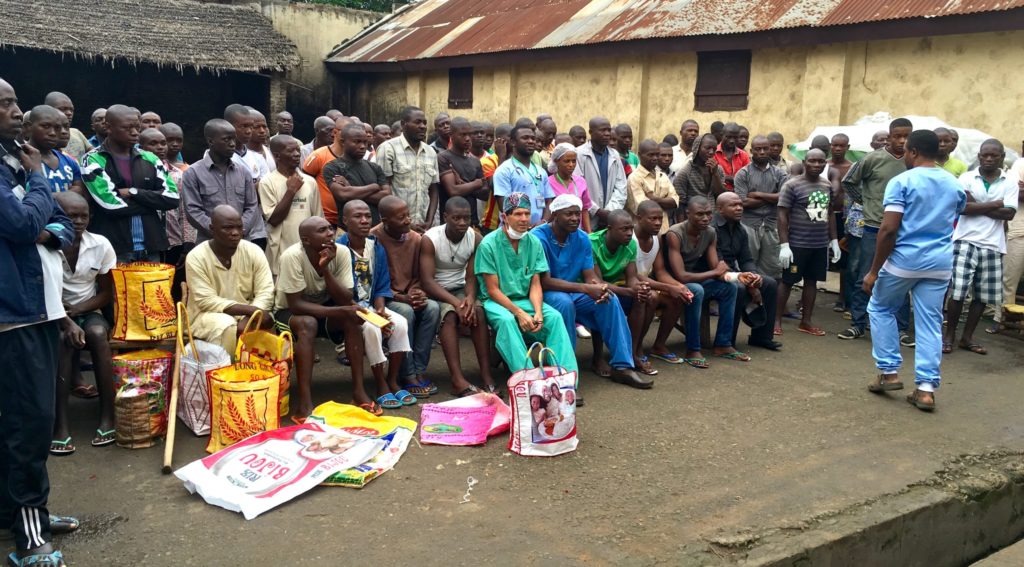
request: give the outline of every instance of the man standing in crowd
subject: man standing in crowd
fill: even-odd
[[[207,154],[199,161],[191,165],[182,178],[182,191],[186,206],[186,214],[190,223],[198,230],[197,243],[212,237],[211,224],[212,212],[218,205],[229,204],[241,215],[245,239],[262,247],[266,245],[266,231],[251,173],[246,166],[235,158],[236,136],[234,127],[224,119],[212,119],[205,124],[204,133],[208,146]]]
[[[391,186],[393,194],[407,203],[411,217],[413,230],[423,234],[433,224],[438,204],[438,187],[439,179],[436,149],[425,143],[427,127],[426,119],[423,111],[417,107],[409,106],[403,109],[401,115],[402,134],[386,142],[378,149],[377,162],[381,167]],[[447,120],[443,122],[444,128],[444,145],[447,149],[450,120]]]
[[[313,124],[314,136],[310,142],[302,146],[301,153],[302,163],[305,164],[310,155],[316,150],[322,147],[328,146],[333,143],[335,136],[335,121],[325,116],[320,116],[315,119]]]
[[[996,139],[987,139],[980,147],[978,157],[979,167],[960,176],[959,181],[966,193],[967,202],[953,232],[953,273],[942,349],[944,353],[951,353],[964,302],[970,290],[972,298],[962,336],[958,344],[959,348],[979,354],[987,354],[987,349],[973,340],[973,334],[982,315],[986,304],[1000,306],[1003,302],[1003,258],[1007,251],[1005,231],[1005,224],[1015,217],[1020,193],[1017,179],[1002,170],[1005,155],[1004,146]]]
[[[751,327],[751,333],[747,344],[777,351],[783,346],[772,338],[777,306],[777,282],[773,277],[760,271],[753,259],[748,241],[748,231],[741,225],[741,219],[744,215],[743,201],[736,193],[726,192],[719,196],[717,200],[718,217],[715,222],[717,233],[716,245],[721,260],[726,263],[730,271],[737,274],[735,282],[737,289],[736,309],[733,326],[733,344],[736,344],[740,322],[746,321]],[[756,324],[749,316],[756,308],[747,309],[751,305],[762,306],[764,318]]]
[[[780,246],[779,261],[783,270],[775,320],[775,335],[782,335],[781,314],[785,312],[792,286],[802,281],[801,305],[799,331],[814,336],[825,336],[825,331],[814,325],[812,320],[817,292],[817,283],[826,280],[828,259],[831,253],[833,263],[840,259],[841,253],[836,236],[835,217],[831,214],[832,184],[821,177],[826,164],[826,154],[818,149],[811,149],[804,155],[802,175],[792,177],[782,185],[778,201],[778,226]]]
[[[545,162],[550,162],[552,152],[555,144],[554,139],[557,134],[557,126],[553,119],[548,116],[543,116],[536,122],[536,132],[539,150],[538,152]]]
[[[258,246],[243,239],[243,223],[241,215],[231,206],[222,204],[215,207],[211,215],[211,238],[197,245],[186,258],[186,269],[189,286],[188,308],[192,331],[196,338],[220,345],[229,353],[233,353],[238,339],[249,320],[257,310],[262,312],[261,327],[269,329],[274,323],[271,313],[274,303],[274,282],[266,256]]]
[[[725,174],[715,157],[716,142],[713,134],[705,134],[696,141],[697,147],[690,161],[686,163],[673,179],[673,186],[684,208],[687,200],[696,197],[701,197],[710,202],[725,190],[724,181]]]
[[[84,183],[92,198],[93,214],[89,230],[106,237],[114,247],[119,262],[149,261],[159,262],[161,253],[169,248],[165,224],[159,212],[177,208],[179,203],[178,189],[163,164],[153,153],[137,149],[139,134],[139,115],[127,106],[117,104],[108,108],[106,116],[109,133],[102,146],[88,154],[83,162],[82,175]]]
[[[685,164],[689,162],[692,158],[695,143],[699,135],[699,125],[695,120],[687,119],[682,124],[680,130],[679,144],[673,147],[673,158],[668,173],[673,176],[681,170]]]
[[[451,123],[450,148],[438,153],[438,163],[440,182],[439,207],[443,210],[448,199],[457,196],[463,197],[475,204],[478,199],[487,199],[487,188],[484,182],[484,174],[480,161],[471,151],[474,143],[473,128],[469,121],[461,117],[455,117]],[[472,209],[472,225],[476,226],[480,223],[475,205]]]
[[[27,125],[28,130],[23,137],[40,151],[43,167],[43,172],[49,183],[51,190],[55,193],[73,191],[82,195],[86,194],[79,165],[73,158],[57,149],[61,131],[67,124],[67,118],[55,108],[40,104],[32,109]]]
[[[895,176],[885,189],[883,220],[877,234],[877,250],[864,278],[863,291],[871,295],[868,307],[872,332],[872,352],[880,375],[868,385],[869,392],[880,393],[904,388],[898,373],[902,363],[898,319],[908,293],[912,292],[918,341],[915,357],[915,391],[907,397],[908,402],[925,412],[935,409],[935,390],[939,387],[940,374],[943,301],[953,270],[953,224],[967,203],[965,192],[948,174],[936,166],[939,142],[934,132],[918,129],[906,139],[905,163],[909,170]],[[950,320],[955,321],[954,315],[949,313]]]
[[[47,509],[49,486],[46,464],[54,423],[54,408],[59,341],[65,315],[61,300],[62,263],[59,249],[72,243],[74,233],[70,221],[56,204],[42,170],[40,152],[30,145],[18,146],[15,141],[21,133],[23,117],[13,86],[0,78],[0,219],[0,314],[0,407],[0,528],[9,528],[13,534],[16,550],[13,556],[18,564],[63,565],[62,554],[53,548],[51,534],[57,527]],[[60,524],[78,526],[78,521],[71,518],[57,518]],[[75,337],[75,344],[84,344],[84,335]]]
[[[863,290],[864,277],[873,263],[879,229],[883,215],[882,202],[886,186],[892,178],[906,170],[904,159],[904,145],[913,128],[911,122],[904,118],[897,118],[890,123],[886,145],[867,155],[842,181],[843,188],[853,202],[862,205],[864,229],[861,239],[856,280],[852,289],[850,309],[853,323],[850,328],[838,334],[838,338],[846,340],[858,339],[864,335],[867,323],[867,305],[869,297]],[[900,336],[900,344],[906,347],[914,347],[914,342],[909,333],[910,301],[908,296],[902,308],[897,314]]]
[[[571,143],[577,148],[585,144],[587,140],[587,132],[581,125],[575,125],[570,128],[568,133],[571,139]]]
[[[502,226],[484,237],[478,248],[474,263],[484,310],[489,324],[496,331],[495,345],[511,373],[529,367],[524,335],[532,341],[540,341],[553,351],[558,364],[569,371],[578,371],[576,356],[566,327],[559,312],[544,302],[540,278],[549,269],[541,242],[530,231],[531,202],[528,194],[514,193],[502,199]],[[576,405],[581,405],[582,399],[578,396]]]
[[[604,361],[599,347],[595,343],[593,365],[594,372],[602,377],[637,388],[651,388],[654,382],[639,377],[634,370],[634,362],[629,325],[619,298],[595,271],[595,258],[588,235],[579,229],[582,212],[582,203],[579,198],[569,194],[558,195],[552,203],[552,222],[543,224],[531,231],[543,248],[549,270],[541,275],[541,285],[544,290],[544,302],[560,314],[574,352],[576,345],[576,323],[600,333],[610,349],[610,364]]]
[[[141,130],[158,128],[162,123],[162,118],[156,112],[148,111],[140,115]]]
[[[626,202],[627,184],[623,162],[617,151],[609,146],[612,134],[610,123],[606,117],[593,117],[589,123],[590,142],[585,143],[577,148],[577,167],[575,173],[585,179],[591,198],[598,210],[592,214],[591,225],[595,230],[603,228],[607,225],[607,218],[610,211],[624,208]]]
[[[951,174],[958,179],[969,170],[967,164],[951,155],[955,145],[953,134],[951,130],[940,126],[933,131],[939,138],[939,157],[935,164]]]
[[[254,187],[258,184],[259,180],[271,171],[263,154],[249,150],[247,146],[252,138],[255,122],[255,118],[248,108],[240,104],[231,104],[225,108],[223,118],[233,126],[236,140],[234,152],[235,158],[249,170]]]
[[[275,115],[275,137],[279,135],[284,135],[293,136],[294,124],[294,119],[291,113],[287,111],[281,111]],[[274,140],[272,136],[270,140]]]
[[[298,140],[286,134],[279,134],[270,140],[270,151],[273,153],[276,169],[260,180],[258,192],[260,205],[268,230],[266,254],[271,271],[275,277],[279,274],[279,259],[281,254],[291,246],[299,242],[299,227],[303,221],[310,217],[323,215],[319,193],[315,181],[299,169],[299,163],[301,152]]]
[[[336,210],[340,211],[349,200],[361,200],[370,206],[373,224],[377,224],[380,219],[378,205],[383,198],[391,194],[391,188],[381,167],[377,163],[366,160],[367,138],[365,131],[360,124],[350,123],[342,127],[339,132],[342,143],[342,155],[323,166],[320,176],[329,187]]]
[[[267,144],[269,139],[269,129],[266,118],[262,113],[255,109],[250,107],[246,107],[253,119],[253,128],[249,143],[247,145],[247,149],[263,157],[268,166],[267,175],[276,169],[274,158]]]
[[[83,156],[93,148],[89,143],[87,138],[78,128],[70,127],[70,138],[67,147],[63,150],[81,164]],[[65,115],[68,119],[69,125],[73,123],[75,108],[70,98],[65,93],[54,91],[47,94],[44,100],[44,104],[55,108]]]
[[[530,199],[531,211],[531,226],[536,226],[548,220],[549,214],[548,206],[554,197],[554,192],[547,180],[546,172],[534,160],[536,140],[533,128],[520,125],[512,128],[511,135],[512,153],[510,159],[506,159],[496,170],[493,177],[494,195],[496,199],[506,197],[514,193],[526,194]]]
[[[1007,251],[1003,258],[1003,304],[1015,305],[1018,285],[1024,274],[1024,215],[1014,215],[1013,219],[1007,223],[1006,243]],[[1018,204],[1018,211],[1024,196],[1024,158],[1018,158],[1009,171],[1009,177],[1017,182],[1019,191]],[[995,324],[986,331],[990,333],[996,333],[1003,329],[1002,323],[1004,314],[1003,305],[996,305]]]
[[[730,191],[734,190],[734,177],[736,173],[750,162],[749,154],[737,146],[740,127],[734,121],[724,125],[722,139],[715,152],[714,157],[723,170],[725,175],[723,182],[725,189]]]
[[[769,160],[772,165],[780,169],[788,175],[788,165],[785,159],[781,154],[785,146],[784,138],[782,134],[778,132],[770,132],[767,137],[769,148]]]
[[[186,217],[184,198],[181,193],[184,173],[189,167],[180,157],[185,137],[180,126],[172,122],[161,124],[158,130],[162,133],[166,142],[165,154],[162,160],[172,179],[179,189],[179,203],[177,208],[165,212],[165,222],[169,247],[162,261],[176,266],[174,293],[176,298],[180,292],[180,282],[184,280],[184,257],[194,247],[197,237],[197,232]]]
[[[640,161],[636,168],[628,177],[628,189],[626,205],[626,209],[634,215],[638,214],[639,205],[648,200],[656,202],[663,210],[663,217],[662,233],[667,232],[671,216],[679,206],[679,196],[674,189],[666,174],[662,173],[657,166],[659,155],[659,146],[654,140],[648,139],[641,142],[639,146]]]
[[[637,154],[631,150],[633,142],[633,132],[631,126],[625,123],[621,123],[616,126],[614,130],[615,138],[615,147],[623,163],[624,168],[624,172],[627,178],[640,163]]]
[[[433,123],[434,131],[433,141],[429,145],[437,154],[444,150],[448,149],[450,143],[451,127],[451,119],[450,115],[444,112],[440,112],[436,116]]]
[[[494,384],[490,363],[489,334],[482,308],[477,301],[477,283],[474,274],[474,257],[481,237],[471,226],[471,204],[464,197],[453,197],[446,203],[443,215],[444,224],[429,229],[421,240],[420,255],[420,274],[423,290],[440,305],[440,342],[448,368],[451,373],[452,392],[459,397],[479,392],[465,377],[460,359],[458,325],[470,329],[474,348],[485,391],[501,396],[503,392]],[[458,138],[453,133],[453,142]]]
[[[408,206],[399,197],[387,196],[380,200],[381,223],[371,230],[369,234],[382,244],[387,254],[392,296],[386,303],[388,309],[400,315],[406,320],[412,352],[405,359],[400,375],[401,382],[417,397],[427,397],[437,391],[437,387],[425,376],[438,327],[440,315],[440,307],[436,301],[427,297],[420,284],[419,272],[420,234],[410,229],[412,223]]]
[[[107,129],[105,121],[106,109],[104,108],[98,108],[91,114],[91,127],[94,133],[94,135],[87,140],[92,148],[98,148],[104,140],[107,134]]]
[[[728,277],[729,269],[725,262],[719,258],[716,246],[716,230],[711,226],[712,216],[711,205],[705,197],[695,196],[688,201],[686,208],[686,220],[671,227],[665,238],[667,263],[674,279],[686,285],[692,295],[692,300],[685,308],[685,330],[687,351],[683,361],[695,368],[706,369],[710,367],[702,352],[700,330],[703,305],[705,301],[717,300],[719,307],[719,318],[714,339],[713,354],[718,357],[746,362],[750,360],[749,356],[735,349],[732,340],[737,287],[732,284],[736,276]]]
[[[334,195],[329,185],[334,179],[328,180],[323,175],[323,170],[330,163],[344,154],[343,133],[344,129],[354,122],[349,118],[342,116],[336,119],[331,130],[333,138],[331,143],[319,147],[303,160],[302,168],[305,173],[316,180],[325,217],[333,226],[338,226],[339,212]]]
[[[776,278],[781,277],[781,267],[779,263],[779,240],[777,224],[777,207],[780,188],[787,178],[786,173],[780,168],[773,165],[771,161],[771,144],[768,138],[759,135],[754,137],[751,143],[751,162],[739,170],[734,177],[734,187],[736,195],[741,199],[743,208],[742,223],[751,230],[750,250],[755,263],[762,274]]]

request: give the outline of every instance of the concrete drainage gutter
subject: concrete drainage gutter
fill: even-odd
[[[925,481],[908,487],[899,493],[886,495],[842,510],[822,514],[793,526],[786,526],[760,532],[750,531],[708,538],[703,549],[685,549],[678,563],[683,565],[798,566],[858,567],[873,566],[918,566],[937,567],[966,565],[1015,542],[1024,535],[1024,453],[1001,451],[977,455],[966,455],[950,461],[944,469]]]

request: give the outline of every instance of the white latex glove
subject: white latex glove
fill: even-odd
[[[841,249],[837,239],[832,239],[829,243],[829,249],[832,255],[832,259],[831,261],[833,264],[839,262],[841,255]]]
[[[788,269],[793,261],[793,254],[788,243],[781,243],[780,246],[779,259],[782,269]]]

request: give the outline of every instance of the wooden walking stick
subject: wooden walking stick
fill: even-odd
[[[181,358],[184,354],[182,321],[186,321],[184,301],[177,303],[177,319],[178,325],[173,370],[171,381],[171,392],[168,413],[168,421],[162,469],[162,474],[171,474],[172,468],[173,452],[177,417],[176,410],[178,400],[181,365]],[[183,282],[183,300],[188,293]]]

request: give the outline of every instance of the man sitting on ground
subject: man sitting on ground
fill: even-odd
[[[596,273],[594,254],[587,234],[579,229],[582,211],[582,201],[572,194],[561,194],[551,204],[552,222],[540,225],[531,232],[539,241],[544,251],[548,268],[539,278],[544,292],[544,302],[560,314],[574,352],[576,339],[575,328],[577,321],[595,332],[593,370],[599,376],[609,378],[616,382],[639,388],[651,388],[654,382],[639,377],[633,369],[635,365],[629,326],[618,296]],[[604,361],[597,337],[599,332],[610,348],[610,365]],[[635,253],[625,249],[621,252],[635,259]],[[622,292],[636,294],[635,289]]]
[[[421,287],[419,277],[419,257],[421,234],[412,230],[412,219],[407,204],[399,197],[389,196],[380,201],[381,223],[369,232],[386,249],[392,294],[386,303],[388,308],[406,319],[412,352],[404,362],[400,374],[400,379],[407,389],[418,397],[428,397],[438,391],[437,386],[425,376],[437,332],[441,308],[436,301],[429,299]]]
[[[231,205],[219,205],[212,211],[210,228],[213,238],[196,246],[186,259],[186,275],[189,285],[188,310],[193,336],[220,345],[229,353],[234,353],[238,337],[244,330],[249,319],[257,311],[263,312],[261,326],[268,329],[274,325],[271,315],[274,299],[274,283],[266,257],[258,246],[243,239],[242,217]]]
[[[86,231],[90,218],[90,210],[87,201],[77,193],[65,192],[56,194],[55,199],[71,221],[75,234],[73,243],[63,250],[63,287],[62,300],[67,317],[84,332],[85,345],[92,357],[96,387],[86,386],[80,381],[80,349],[63,341],[60,346],[60,359],[55,418],[51,454],[64,455],[74,452],[67,420],[67,396],[73,391],[80,397],[99,397],[99,422],[91,444],[98,447],[112,444],[115,440],[112,354],[108,340],[109,324],[99,310],[111,305],[113,297],[113,281],[110,271],[116,265],[116,255],[107,238]],[[70,386],[77,374],[78,384],[72,390]]]
[[[496,332],[495,345],[510,371],[515,372],[528,367],[527,350],[524,335],[532,341],[540,341],[553,351],[558,364],[569,371],[577,371],[578,367],[574,350],[566,327],[559,312],[544,303],[540,277],[549,270],[541,242],[529,231],[531,224],[531,198],[523,193],[514,193],[504,198],[502,205],[502,227],[484,237],[478,248],[474,264],[487,321]],[[577,405],[581,405],[583,398],[577,396]]]
[[[280,271],[280,256],[285,250],[299,242],[299,227],[303,221],[311,217],[323,215],[318,188],[314,180],[299,169],[301,154],[299,141],[286,134],[279,134],[270,141],[270,149],[276,169],[260,180],[258,189],[262,211],[268,230],[266,255],[272,272],[276,277]]]
[[[805,155],[801,174],[790,178],[781,189],[778,202],[778,225],[780,245],[779,261],[783,270],[781,287],[779,291],[774,334],[781,335],[781,314],[785,312],[792,286],[802,281],[803,287],[801,298],[801,318],[798,331],[815,336],[824,336],[826,332],[813,324],[812,319],[817,291],[817,282],[825,281],[828,258],[831,253],[833,264],[839,260],[841,253],[836,236],[835,216],[831,214],[831,200],[833,193],[833,185],[821,176],[826,162],[826,154],[819,149],[811,149]]]
[[[363,324],[361,328],[364,349],[377,385],[378,397],[375,402],[370,402],[363,391],[361,384],[361,362],[356,366],[353,351],[349,351],[349,361],[352,365],[353,377],[360,376],[359,388],[355,390],[355,399],[361,407],[369,403],[371,412],[379,415],[383,409],[396,409],[404,405],[415,405],[416,397],[398,385],[398,378],[404,359],[412,352],[407,321],[404,317],[386,307],[386,300],[393,298],[387,252],[382,244],[371,235],[371,213],[368,204],[359,200],[352,200],[343,207],[341,220],[348,230],[336,242],[347,247],[351,253],[351,266],[353,285],[352,301],[361,307],[370,309],[391,322],[382,329],[368,322]],[[388,354],[384,352],[384,340],[387,340]]]
[[[478,392],[477,388],[466,380],[461,364],[458,343],[458,325],[470,329],[485,392],[502,395],[493,380],[490,366],[489,335],[482,308],[477,301],[477,283],[474,274],[475,253],[481,238],[477,232],[471,229],[471,205],[464,197],[451,197],[445,205],[443,225],[429,229],[421,240],[420,251],[420,276],[423,290],[440,304],[440,342],[452,379],[453,392],[460,397]],[[458,117],[453,124],[452,143],[456,144],[459,134]]]
[[[688,287],[694,298],[685,308],[685,330],[687,349],[684,362],[697,369],[706,369],[710,367],[702,352],[700,329],[703,303],[715,298],[719,305],[719,318],[714,343],[713,354],[718,357],[745,362],[751,360],[749,356],[735,349],[732,341],[737,289],[727,277],[728,267],[718,256],[716,245],[717,238],[715,229],[711,227],[712,212],[709,201],[698,195],[690,198],[686,208],[687,220],[672,226],[665,237],[668,263],[674,278]]]
[[[773,340],[773,328],[777,304],[777,283],[771,276],[759,272],[750,250],[747,231],[740,222],[744,214],[742,199],[736,193],[726,192],[717,198],[718,219],[716,223],[717,235],[716,247],[720,257],[736,275],[735,283],[737,288],[736,310],[733,326],[733,344],[736,344],[739,325],[750,304],[763,306],[764,319],[758,326],[752,326],[748,344],[772,350],[779,350],[782,344]]]

